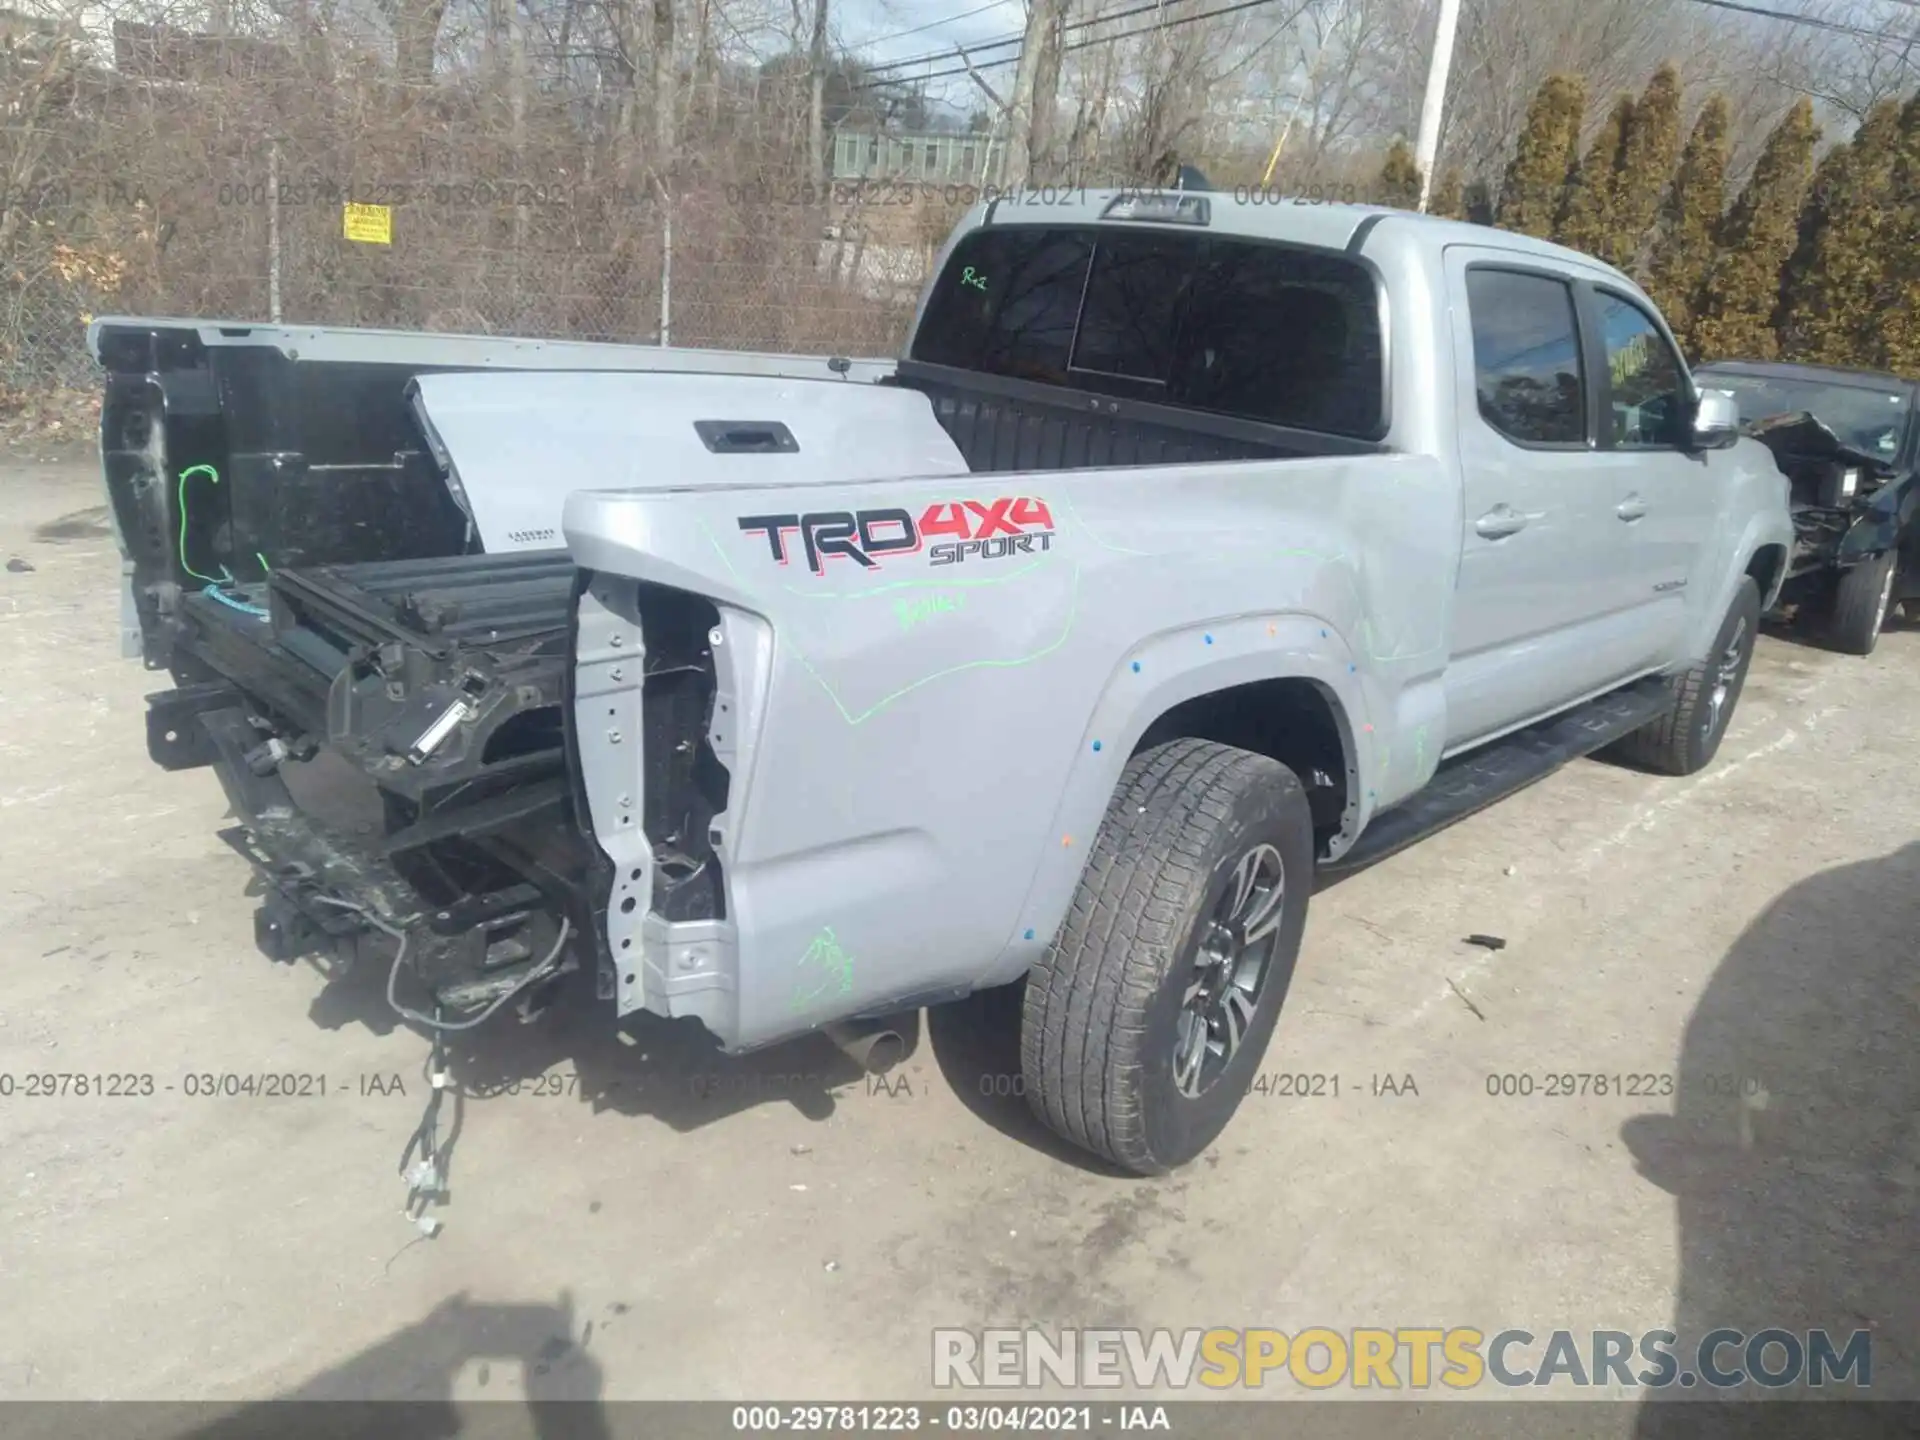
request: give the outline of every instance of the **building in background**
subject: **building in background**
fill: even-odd
[[[836,181],[867,179],[947,185],[988,185],[1001,183],[1005,162],[1005,146],[992,132],[886,132],[875,130],[842,130],[835,138],[832,160],[832,178]]]

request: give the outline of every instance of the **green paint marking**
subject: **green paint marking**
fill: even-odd
[[[977,273],[974,267],[968,266],[963,269],[960,279],[960,284],[985,292],[988,288],[987,279],[984,275]]]
[[[810,599],[860,600],[901,590],[926,589],[975,588],[1001,584],[1023,577],[1052,562],[1048,559],[1036,559],[1012,570],[983,577],[969,577],[909,579],[875,585],[854,593],[784,584],[781,588],[787,593]]]
[[[1363,653],[1373,663],[1383,663],[1406,660],[1422,659],[1441,650],[1443,646],[1437,643],[1428,645],[1418,650],[1403,650],[1383,654],[1377,641],[1371,621],[1363,616],[1359,622],[1359,635]]]
[[[218,578],[200,573],[191,566],[187,556],[188,509],[187,496],[188,480],[203,473],[210,477],[213,484],[220,483],[218,472],[212,465],[200,464],[181,471],[178,477],[176,496],[179,515],[179,534],[178,545],[181,568],[190,577],[215,585],[233,580],[222,565],[222,576]]]
[[[813,939],[799,961],[797,968],[803,972],[811,971],[814,977],[811,988],[803,990],[797,984],[789,1002],[789,1010],[797,1012],[812,1008],[815,1003],[827,997],[851,993],[853,979],[853,959],[839,943],[832,927],[821,930]]]
[[[849,710],[832,683],[819,673],[796,645],[793,651],[796,660],[822,687],[844,720],[851,726],[857,726],[912,692],[946,677],[978,669],[1012,669],[1032,664],[1058,651],[1069,638],[1077,618],[1079,570],[1076,565],[1073,574],[1073,588],[1070,594],[1069,610],[1060,634],[1052,641],[1027,655],[1002,659],[985,659],[966,662],[942,669],[912,682],[885,696],[857,714]]]
[[[960,608],[964,597],[938,593],[920,597],[899,600],[894,603],[894,610],[903,631],[908,630],[938,614],[955,612]]]
[[[1080,567],[1075,563],[1070,577],[1069,608],[1061,633],[1051,642],[1028,655],[1004,659],[987,659],[965,662],[932,673],[894,691],[857,714],[849,709],[832,683],[816,669],[798,645],[789,637],[783,642],[803,669],[819,684],[845,722],[852,726],[861,724],[910,693],[945,677],[977,669],[997,669],[1016,668],[1034,663],[1058,651],[1070,636],[1077,619]],[[748,594],[758,598],[758,589],[745,581],[717,537],[701,516],[695,520],[731,578]]]
[[[1111,544],[1089,527],[1079,514],[1070,494],[1061,490],[1057,495],[1057,500],[1072,518],[1076,526],[1089,539],[1099,547],[1112,553],[1131,556],[1146,556],[1148,552],[1128,548]]]

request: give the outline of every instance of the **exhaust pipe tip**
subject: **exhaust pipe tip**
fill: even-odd
[[[841,1052],[866,1074],[885,1074],[905,1059],[907,1047],[904,1036],[891,1025],[883,1022],[837,1022],[823,1026],[823,1032]]]

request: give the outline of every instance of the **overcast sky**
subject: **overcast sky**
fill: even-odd
[[[942,50],[951,55],[954,44],[973,45],[1018,34],[1025,25],[1025,9],[1022,0],[836,0],[832,26],[838,42],[870,63],[897,61]],[[952,80],[934,81],[929,87],[929,94],[965,105],[973,92],[962,76],[957,84]],[[934,70],[951,68],[951,63],[925,64],[898,74],[903,81]],[[1003,59],[1018,53],[1012,48],[990,51],[983,59]]]

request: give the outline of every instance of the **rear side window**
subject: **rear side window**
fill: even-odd
[[[1467,271],[1467,291],[1474,347],[1478,407],[1488,424],[1521,444],[1557,445],[1585,443],[1587,431],[1585,381],[1573,295],[1568,283],[1541,275],[1477,267]]]
[[[1384,356],[1376,284],[1370,272],[1353,260],[1276,246],[1234,242],[1213,243],[1189,305],[1173,386],[1179,404],[1282,425],[1370,439],[1385,433]]]
[[[1350,259],[1295,248],[1172,232],[1009,227],[979,231],[962,239],[936,285],[910,355],[916,360],[1201,410],[1266,423],[1374,440],[1385,432],[1384,358],[1376,284],[1370,271]]]

